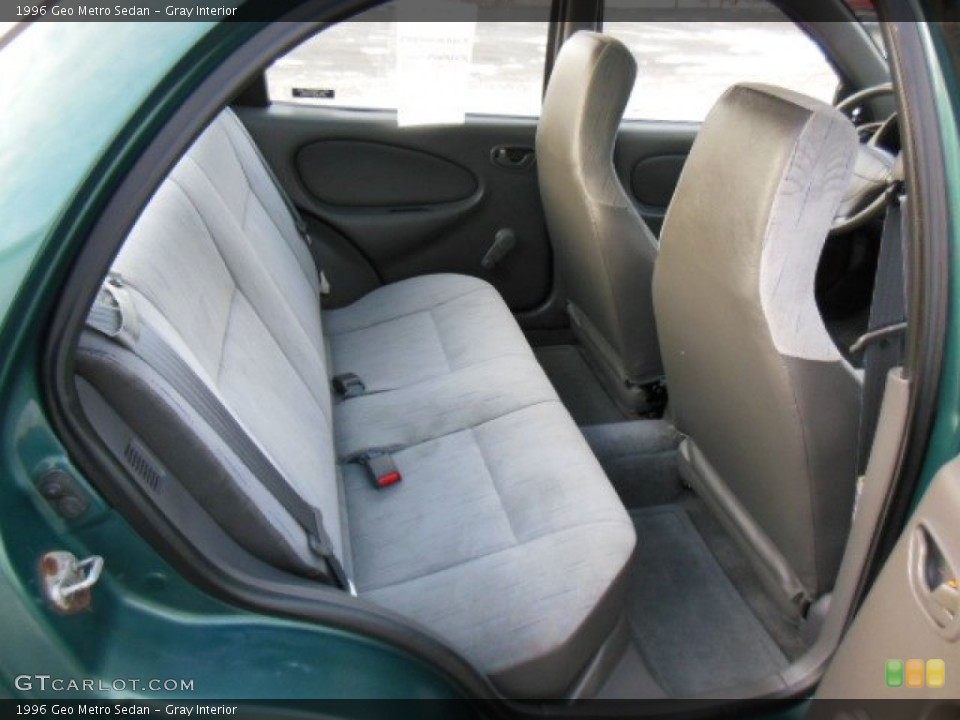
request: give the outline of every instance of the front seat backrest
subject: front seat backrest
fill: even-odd
[[[548,228],[556,256],[561,287],[566,295],[573,328],[602,379],[625,409],[634,409],[645,402],[643,386],[658,379],[662,373],[652,303],[652,279],[658,244],[622,187],[614,169],[613,154],[619,126],[636,77],[636,62],[627,48],[617,40],[597,33],[579,32],[564,44],[552,72],[537,133],[536,149],[540,187]]]
[[[764,579],[779,590],[796,614],[807,601],[831,589],[847,536],[854,493],[859,384],[827,333],[814,296],[815,275],[827,233],[851,174],[857,150],[856,134],[850,122],[827,104],[781,89],[744,83],[727,91],[708,116],[689,156],[665,221],[654,283],[655,306],[668,387],[678,429],[687,436],[681,452],[683,472],[751,553]]]

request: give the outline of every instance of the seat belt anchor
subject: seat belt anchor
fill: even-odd
[[[365,384],[359,376],[354,373],[344,373],[332,377],[332,385],[334,390],[338,397],[344,400],[363,395],[367,392]]]

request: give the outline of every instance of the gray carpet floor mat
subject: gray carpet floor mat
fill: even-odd
[[[628,600],[628,615],[634,641],[646,665],[659,685],[672,697],[708,696],[714,692],[764,678],[786,667],[790,663],[722,570],[684,510],[675,504],[638,509],[630,512],[638,532],[638,552],[632,574]]]
[[[677,503],[682,507],[727,577],[778,646],[791,661],[795,661],[807,651],[808,647],[802,638],[797,621],[788,619],[763,585],[761,579],[743,551],[713,515],[702,500],[692,493],[686,493]]]
[[[583,357],[579,348],[573,345],[552,345],[535,348],[535,354],[564,404],[578,425],[582,426],[609,423],[621,422],[626,419],[603,388]]]
[[[682,437],[667,421],[647,419],[581,427],[583,434],[625,506],[635,508],[678,503],[685,494],[677,463],[677,449]]]

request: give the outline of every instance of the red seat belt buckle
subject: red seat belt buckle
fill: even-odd
[[[390,486],[399,482],[403,479],[401,475],[397,470],[376,478],[376,484],[381,488]]]
[[[377,488],[385,488],[396,484],[402,481],[402,476],[391,457],[388,453],[383,453],[365,459],[365,464]]]

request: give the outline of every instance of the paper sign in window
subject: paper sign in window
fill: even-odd
[[[458,20],[448,22],[397,22],[397,69],[398,125],[403,126],[445,124],[463,124],[467,107],[471,60],[476,30],[476,21]],[[458,16],[463,17],[464,12],[458,12]]]

